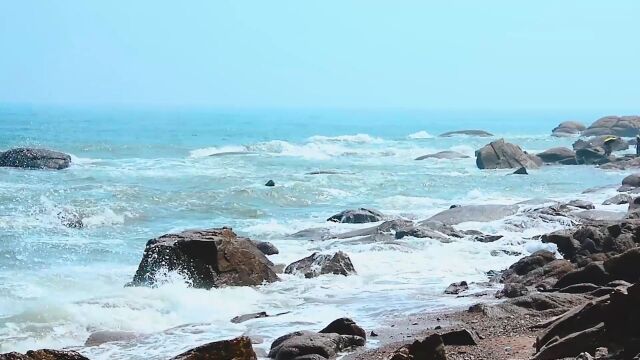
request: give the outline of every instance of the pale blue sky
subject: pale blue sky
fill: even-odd
[[[121,104],[229,107],[325,107],[459,109],[594,109],[619,113],[632,111],[640,106],[640,1],[570,1],[566,0],[524,1],[388,1],[306,0],[284,1],[174,1],[0,0],[0,102],[74,104]]]

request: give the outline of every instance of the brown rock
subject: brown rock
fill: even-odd
[[[317,252],[307,257],[297,261],[287,266],[284,273],[291,274],[302,274],[307,278],[312,278],[320,275],[327,274],[343,275],[346,276],[357,273],[356,272],[348,255],[341,251],[339,251],[331,255],[325,254],[321,254]]]
[[[214,342],[197,347],[174,357],[170,360],[257,360],[257,356],[253,349],[251,341],[248,337],[240,337],[234,339]]]
[[[523,167],[530,169],[535,169],[542,165],[542,161],[534,155],[527,154],[518,146],[504,141],[504,139],[493,141],[476,152],[476,164],[479,169],[505,169],[512,168],[517,169]]]

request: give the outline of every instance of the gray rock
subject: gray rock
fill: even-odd
[[[488,222],[498,220],[516,214],[519,208],[517,205],[467,205],[445,210],[435,215],[428,219],[430,221],[435,221],[440,222],[445,225],[456,225],[465,222],[475,221],[478,222]]]
[[[466,281],[463,281],[459,282],[450,284],[444,292],[445,294],[456,295],[460,294],[462,292],[466,291],[470,288],[469,287]]]
[[[505,142],[504,139],[493,141],[476,152],[476,164],[479,169],[504,169],[513,168],[517,169],[523,167],[530,169],[535,169],[542,165],[542,160],[536,156],[528,154],[522,150],[519,146]]]
[[[312,278],[324,274],[331,274],[348,276],[349,275],[357,273],[356,272],[350,259],[344,252],[340,251],[332,255],[322,254],[316,252],[309,256],[293,263],[286,267],[285,273],[290,274],[303,274],[305,278]]]
[[[133,340],[139,337],[138,333],[123,331],[98,331],[91,333],[85,342],[84,346],[97,346],[101,345],[105,343],[123,341],[128,341]]]
[[[448,346],[470,346],[477,345],[477,340],[476,336],[466,329],[460,329],[441,334],[440,335],[444,344]]]
[[[552,130],[552,136],[561,137],[579,135],[581,131],[585,130],[586,128],[584,124],[574,121],[567,121],[560,123],[557,127]]]
[[[583,136],[597,136],[614,135],[624,137],[634,137],[640,132],[640,116],[608,116],[600,119],[595,122],[585,130],[582,133]]]
[[[327,219],[327,221],[342,223],[361,223],[376,222],[384,220],[384,215],[376,210],[372,210],[363,208],[352,210],[346,210],[338,214],[334,215]]]
[[[440,137],[449,137],[462,135],[478,137],[490,137],[494,135],[490,133],[482,130],[457,130],[459,131],[454,131],[446,132],[440,135]]]
[[[329,228],[308,228],[310,229],[305,229],[292,234],[288,235],[289,238],[310,240],[314,241],[319,240],[323,240],[327,239],[331,237]]]
[[[421,160],[433,158],[436,159],[454,159],[469,158],[469,156],[453,151],[442,151],[437,153],[421,156],[415,159],[416,160]]]
[[[436,334],[433,334],[422,340],[417,340],[410,344],[401,347],[395,351],[389,359],[392,360],[446,360],[447,358],[443,341],[440,335]]]
[[[627,204],[633,199],[630,195],[626,194],[618,194],[606,200],[601,204],[606,205],[618,205]]]
[[[358,336],[366,339],[366,333],[364,329],[356,324],[352,319],[348,318],[340,318],[333,321],[323,329],[318,332],[321,333],[333,333],[341,335],[349,335]]]
[[[577,164],[575,151],[565,147],[554,147],[536,155],[545,163],[557,163],[567,165],[573,165]]]
[[[298,331],[283,336],[277,339],[273,342],[268,356],[273,359],[278,360],[292,360],[304,356],[316,354],[328,359],[336,357],[338,353],[357,347],[364,346],[366,340],[360,336],[346,335],[341,335],[333,333],[317,333],[309,331]]]
[[[219,341],[206,344],[187,351],[170,359],[171,360],[202,360],[206,359],[227,360],[257,360],[257,356],[253,349],[251,339],[244,336],[235,339]]]
[[[595,207],[593,203],[585,200],[573,200],[569,202],[566,205],[582,209],[590,210],[595,209]]]
[[[252,242],[263,254],[268,255],[272,255],[279,254],[279,251],[277,247],[273,244],[269,242],[257,241],[252,240]]]
[[[506,283],[503,288],[503,289],[496,293],[496,298],[515,298],[529,294],[529,289],[524,284],[516,283]]]
[[[524,167],[522,167],[516,170],[516,171],[511,174],[515,175],[528,175],[528,172],[526,168]]]
[[[69,167],[71,162],[71,158],[69,155],[59,152],[45,149],[23,148],[16,148],[4,152],[0,152],[0,167],[14,167],[30,169],[46,169],[61,170]]]

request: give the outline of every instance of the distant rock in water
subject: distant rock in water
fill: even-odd
[[[624,137],[634,137],[640,133],[640,116],[608,116],[599,119],[581,133],[584,136],[599,136],[614,135]]]
[[[0,360],[89,360],[88,358],[75,351],[59,350],[46,349],[37,350],[27,351],[26,354],[23,354],[15,352],[10,353],[0,354]]]
[[[469,288],[468,283],[465,281],[460,281],[462,282],[453,283],[448,286],[446,290],[445,288],[444,294],[456,295],[468,290]]]
[[[272,267],[273,265],[259,249],[249,239],[238,237],[229,227],[203,230],[190,230],[175,234],[167,234],[147,242],[142,260],[130,285],[137,286],[153,286],[159,281],[158,276],[166,271],[177,271],[187,278],[195,288],[208,288],[226,286],[253,286],[260,285],[266,282],[274,282],[279,280]]]
[[[111,342],[124,341],[128,341],[136,339],[139,335],[137,333],[124,331],[97,331],[91,334],[85,342],[85,346],[98,346],[107,343]]]
[[[257,360],[257,356],[253,349],[251,339],[244,336],[238,338],[214,342],[197,347],[170,359],[171,360],[204,360],[208,359],[217,360]]]
[[[312,278],[320,275],[327,274],[343,275],[346,276],[357,273],[356,272],[350,259],[344,252],[340,251],[332,255],[316,253],[295,262],[286,267],[285,272],[287,274],[303,274],[305,278]]]
[[[575,165],[577,164],[575,151],[565,147],[554,147],[536,155],[545,163],[556,163],[566,165]]]
[[[442,151],[440,152],[421,156],[415,159],[416,160],[422,160],[431,158],[438,159],[454,159],[469,158],[469,156],[453,151]]]
[[[528,172],[526,168],[525,167],[521,167],[512,173],[514,175],[528,175]]]
[[[16,148],[4,152],[0,152],[0,167],[14,167],[30,169],[48,169],[59,170],[64,169],[70,166],[71,160],[70,155],[55,151],[45,149],[23,148]]]
[[[363,208],[351,210],[346,210],[338,214],[334,215],[327,219],[327,221],[342,223],[361,223],[376,222],[384,220],[384,215],[376,210],[372,210]]]
[[[228,152],[223,152],[215,153],[208,156],[211,157],[221,157],[225,156],[244,155],[249,155],[256,154],[255,152],[243,151],[226,151]]]
[[[512,168],[517,169],[521,167],[525,167],[529,169],[535,169],[542,165],[541,159],[534,155],[531,155],[525,152],[518,146],[504,141],[504,139],[500,139],[492,142],[480,149],[476,151],[476,164],[479,169],[505,169]]]
[[[345,174],[343,173],[338,171],[328,170],[320,170],[318,171],[314,171],[306,173],[306,175],[334,175]]]
[[[583,149],[604,148],[604,142],[611,136],[598,136],[587,139],[588,140],[579,139],[573,143],[573,149],[577,151]],[[612,151],[623,151],[629,149],[629,143],[623,139],[618,137],[611,144]]]
[[[488,132],[481,130],[457,130],[459,131],[454,131],[446,132],[440,135],[440,137],[449,137],[461,135],[471,136],[478,137],[489,137],[494,136],[494,135]]]
[[[552,136],[563,137],[579,135],[582,131],[586,129],[585,125],[579,122],[573,121],[565,121],[560,124],[552,130]]]
[[[276,185],[274,181],[273,180],[269,180],[265,185],[267,187],[274,187]]]

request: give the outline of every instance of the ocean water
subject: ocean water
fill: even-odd
[[[254,347],[267,351],[272,339],[293,330],[321,328],[336,317],[348,316],[370,329],[406,314],[464,306],[477,300],[441,295],[451,281],[486,281],[485,271],[504,269],[519,256],[491,256],[491,250],[512,250],[526,254],[545,246],[530,237],[562,227],[561,223],[526,223],[523,230],[503,221],[463,224],[459,227],[504,235],[502,240],[487,244],[462,239],[447,244],[431,239],[406,238],[394,243],[362,243],[347,240],[313,241],[288,238],[289,234],[311,227],[326,227],[336,233],[372,225],[328,224],[326,218],[347,208],[372,207],[392,217],[422,220],[455,204],[509,204],[533,198],[561,200],[586,199],[598,204],[615,193],[614,187],[583,195],[585,188],[618,184],[625,172],[600,170],[587,166],[551,166],[531,171],[530,176],[507,176],[507,170],[477,170],[473,152],[490,141],[486,138],[465,137],[439,138],[438,133],[460,129],[485,129],[534,153],[556,146],[570,146],[575,139],[550,137],[551,129],[573,114],[544,113],[364,111],[274,110],[123,110],[0,106],[0,150],[20,146],[38,146],[72,153],[73,166],[61,171],[40,171],[0,168],[0,352],[21,351],[36,348],[72,348],[94,359],[165,359],[203,343],[246,334],[265,340]],[[330,252],[342,250],[349,254],[359,275],[347,277],[328,275],[311,280],[284,274],[281,282],[253,288],[241,287],[206,290],[192,289],[177,274],[167,274],[165,283],[158,288],[124,288],[135,272],[147,239],[182,229],[231,226],[238,234],[275,243],[281,254],[270,257],[274,263],[288,264],[315,251]],[[99,330],[125,330],[142,334],[137,340],[84,348],[83,344],[90,333]],[[415,157],[443,150],[454,150],[471,156],[467,159],[414,161]],[[233,325],[229,320],[235,316],[260,311],[289,314]],[[82,219],[82,229],[64,227],[60,218],[65,214],[74,214]],[[586,124],[606,114],[579,114]],[[331,170],[338,174],[305,175],[317,170]],[[220,153],[241,151],[243,155],[209,156]],[[278,184],[271,189],[263,185],[271,178]],[[621,206],[598,206],[603,209],[622,210]]]

